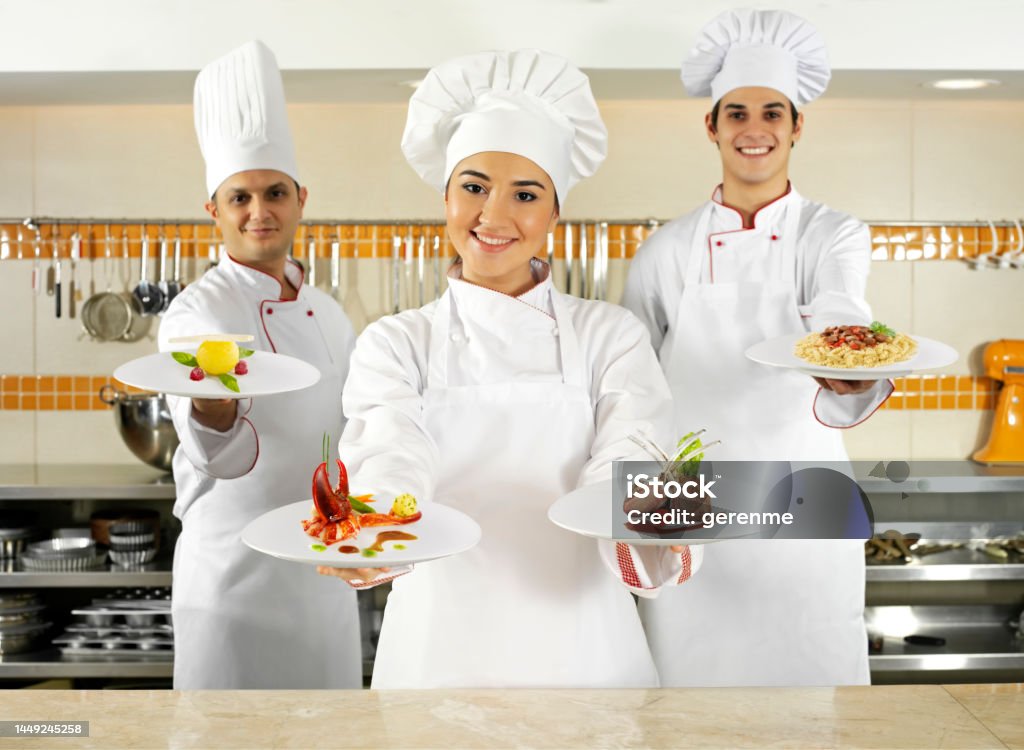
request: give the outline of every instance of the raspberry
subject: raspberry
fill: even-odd
[[[236,365],[234,369],[234,374],[239,375],[243,375],[247,374],[248,370],[247,364],[244,360],[240,360]]]
[[[205,373],[199,366],[193,368],[190,372],[190,379],[194,381],[202,381],[205,377]]]

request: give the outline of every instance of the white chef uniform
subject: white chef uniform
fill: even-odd
[[[637,430],[663,440],[669,411],[668,391],[643,327],[620,307],[563,296],[552,288],[546,263],[533,261],[536,286],[517,299],[461,280],[460,264],[449,270],[449,288],[439,301],[374,323],[359,337],[343,399],[348,423],[339,452],[362,485],[418,495],[428,515],[432,499],[461,509],[481,524],[482,541],[469,552],[425,564],[395,581],[386,610],[374,670],[373,687],[636,687],[657,685],[657,677],[627,585],[640,593],[687,580],[699,565],[700,548],[680,553],[605,543],[602,553],[594,541],[553,526],[545,516],[552,502],[575,488],[611,477],[612,460],[645,458],[628,438]],[[481,54],[436,67],[412,99],[404,147],[411,164],[429,181],[441,187],[462,158],[483,151],[527,152],[551,177],[561,200],[574,181],[591,173],[604,157],[603,128],[585,77],[563,59],[535,51]],[[438,131],[454,120],[455,125],[440,137]],[[521,127],[532,123],[525,139]]]
[[[362,685],[358,613],[354,592],[344,591],[311,570],[252,551],[240,541],[240,532],[251,520],[272,509],[309,496],[312,472],[319,463],[323,432],[338,436],[343,428],[341,392],[355,338],[352,327],[338,305],[326,294],[303,285],[302,269],[289,260],[284,274],[298,291],[297,299],[284,302],[279,281],[222,253],[219,264],[175,298],[160,324],[159,341],[162,352],[182,348],[168,343],[172,337],[208,333],[252,333],[256,338],[249,348],[298,357],[318,367],[322,377],[315,386],[298,392],[242,400],[234,427],[224,433],[204,427],[192,418],[189,398],[168,398],[181,444],[172,461],[178,496],[173,510],[184,526],[175,550],[172,607],[175,631],[174,685],[176,689],[241,688],[350,688]],[[196,129],[207,160],[207,191],[212,194],[227,176],[248,169],[277,169],[295,178],[296,172],[279,73],[270,50],[255,41],[204,68],[196,82]]]
[[[769,338],[820,329],[832,324],[871,323],[870,311],[863,298],[871,259],[868,228],[855,219],[803,198],[791,186],[785,195],[756,212],[751,228],[744,228],[741,213],[721,203],[720,187],[708,203],[661,228],[642,246],[631,266],[622,303],[646,323],[673,393],[675,432],[704,428],[723,444],[714,451],[717,460],[844,461],[846,456],[839,428],[852,427],[870,416],[893,390],[888,380],[862,394],[843,396],[819,388],[808,375],[761,366],[744,358],[745,348]],[[868,681],[866,634],[863,622],[864,570],[862,543],[855,541],[800,540],[796,541],[744,540],[707,545],[703,572],[685,587],[639,604],[663,686],[804,685],[862,684]],[[822,39],[802,19],[782,12],[730,11],[709,24],[682,72],[690,93],[720,96],[739,86],[768,86],[782,92],[798,106],[817,96],[829,79]]]

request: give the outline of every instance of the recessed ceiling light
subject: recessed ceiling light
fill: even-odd
[[[1002,85],[1000,81],[993,79],[955,78],[957,79],[946,79],[933,81],[925,84],[934,88],[946,90],[967,90],[978,89]]]
[[[411,80],[407,80],[401,81],[397,85],[407,87],[412,89],[416,89],[423,83],[423,79],[415,79]]]

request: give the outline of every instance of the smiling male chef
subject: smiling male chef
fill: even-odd
[[[308,390],[235,401],[170,398],[175,427],[182,442],[172,461],[178,494],[174,509],[184,528],[175,548],[172,604],[175,633],[174,687],[178,689],[243,688],[350,688],[362,686],[358,612],[354,591],[344,591],[306,567],[268,557],[247,548],[239,538],[244,526],[265,512],[309,497],[311,475],[321,459],[322,433],[340,436],[344,423],[340,398],[354,341],[352,326],[331,297],[304,284],[303,270],[288,256],[308,193],[300,186],[281,79],[273,53],[260,42],[250,42],[204,67],[195,81],[195,128],[206,165],[206,209],[217,225],[225,246],[218,265],[176,297],[164,317],[159,333],[161,351],[183,348],[169,342],[173,337],[213,333],[254,334],[253,349],[286,354],[310,362],[320,370],[321,380]],[[244,393],[245,376],[237,377]]]
[[[864,223],[800,196],[787,179],[790,154],[803,132],[802,107],[822,94],[830,77],[824,41],[804,19],[782,11],[735,10],[723,13],[703,29],[681,72],[690,95],[711,97],[713,107],[705,119],[707,136],[718,150],[724,177],[708,202],[660,229],[642,246],[632,263],[622,303],[646,322],[673,393],[675,434],[703,428],[723,442],[712,458],[728,460],[845,461],[841,431],[869,417],[893,391],[890,381],[815,380],[794,371],[770,368],[745,359],[744,350],[756,343],[782,335],[819,331],[832,324],[866,324],[872,321],[864,297],[870,258],[870,234]],[[864,561],[861,541],[739,540],[707,545],[702,575],[656,599],[641,600],[640,607],[663,686],[798,685],[863,684],[869,679],[864,622]]]

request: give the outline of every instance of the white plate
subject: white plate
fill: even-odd
[[[752,346],[746,350],[745,356],[752,361],[771,366],[792,369],[814,376],[845,380],[879,380],[904,376],[916,371],[944,367],[959,359],[956,350],[941,342],[909,334],[917,343],[918,348],[914,356],[904,361],[883,366],[862,368],[838,368],[814,365],[794,355],[795,344],[808,334],[795,334],[768,340]]]
[[[367,567],[390,567],[428,561],[464,552],[476,545],[481,535],[480,527],[467,515],[450,507],[433,503],[420,504],[421,519],[411,524],[365,528],[354,538],[330,545],[322,552],[311,548],[320,541],[303,531],[301,522],[311,517],[313,500],[303,500],[268,512],[249,523],[242,533],[242,541],[252,549],[277,558],[300,563],[346,568]],[[344,554],[337,552],[341,545],[355,545],[362,550],[373,544],[378,532],[387,530],[400,530],[415,535],[418,539],[383,543],[384,551],[367,558],[360,553]],[[396,543],[406,545],[404,550],[393,549]]]
[[[751,534],[728,532],[717,538],[664,538],[639,535],[623,526],[613,531],[612,480],[601,482],[578,489],[559,499],[549,508],[548,517],[555,525],[578,534],[593,538],[626,542],[632,545],[647,546],[700,545],[725,539],[742,538]]]
[[[235,399],[278,394],[307,388],[319,382],[320,372],[314,365],[290,356],[262,351],[257,351],[245,359],[249,369],[248,374],[235,376],[241,392],[236,393],[228,389],[217,377],[208,375],[202,381],[192,381],[189,376],[191,368],[175,361],[170,352],[162,352],[141,357],[119,366],[113,373],[114,378],[128,385],[150,391],[193,398],[222,398]]]

